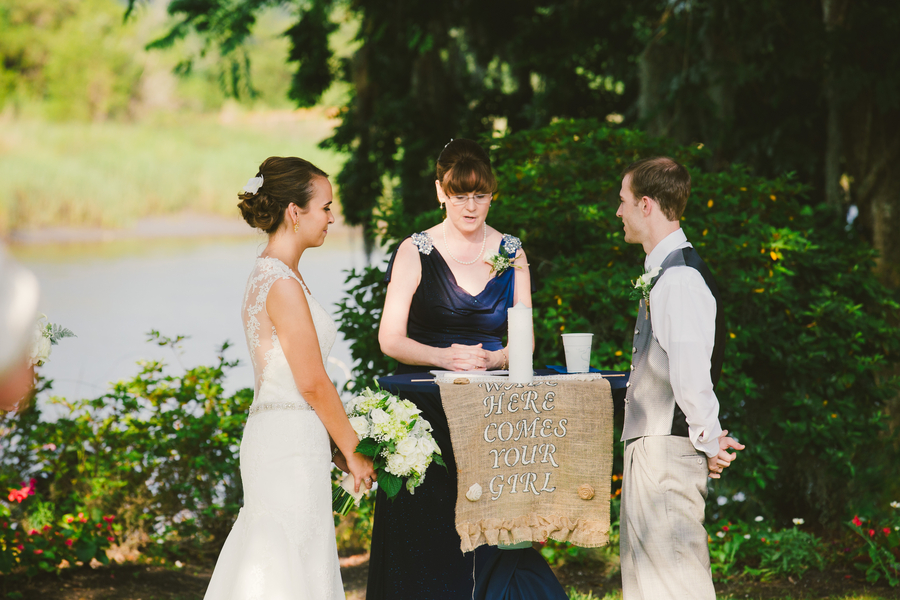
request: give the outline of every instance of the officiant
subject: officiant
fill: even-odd
[[[708,477],[718,478],[736,455],[726,450],[744,448],[722,430],[718,419],[719,403],[714,389],[722,369],[725,331],[723,309],[714,277],[679,225],[690,193],[691,179],[686,168],[670,158],[658,157],[634,162],[624,172],[616,216],[622,219],[625,242],[641,245],[645,252],[644,275],[636,286],[642,294],[634,335],[631,374],[625,401],[625,418],[622,439],[625,445],[620,531],[620,552],[624,600],[692,600],[714,599],[704,514]]]
[[[507,310],[518,303],[531,307],[530,273],[520,239],[492,228],[485,222],[497,187],[488,154],[475,141],[457,138],[446,145],[437,160],[435,187],[437,200],[446,216],[442,222],[403,241],[392,256],[386,273],[387,293],[378,337],[382,351],[400,363],[397,373],[427,372],[432,369],[455,371],[504,369],[508,366],[509,352],[503,341],[507,331]],[[528,544],[523,548],[499,551],[493,546],[480,546],[475,552],[463,553],[455,526],[457,491],[456,468],[444,409],[433,404],[420,406],[446,461],[447,470],[435,464],[428,469],[424,483],[411,495],[404,490],[391,502],[380,489],[376,501],[367,593],[368,600],[469,599],[488,600],[539,598],[563,600],[567,597],[543,557]]]

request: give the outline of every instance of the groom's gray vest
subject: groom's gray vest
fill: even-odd
[[[663,435],[688,436],[688,425],[684,414],[676,403],[669,377],[669,360],[653,333],[645,301],[641,301],[634,336],[631,374],[625,398],[625,418],[622,441],[644,436]],[[653,280],[654,285],[669,267],[686,266],[696,269],[700,273],[716,301],[715,339],[711,362],[711,378],[714,385],[718,382],[722,364],[725,331],[723,311],[717,287],[710,271],[693,248],[683,248],[672,251],[661,264],[661,271]]]

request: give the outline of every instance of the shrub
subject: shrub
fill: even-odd
[[[797,514],[834,524],[852,507],[877,503],[889,485],[880,474],[897,459],[897,449],[886,442],[885,404],[897,390],[896,379],[880,376],[900,355],[900,342],[891,325],[898,318],[898,306],[872,273],[873,251],[822,209],[807,204],[806,190],[788,175],[774,180],[757,177],[738,164],[716,174],[702,171],[703,147],[683,146],[591,120],[565,120],[535,131],[524,131],[491,142],[499,188],[488,220],[495,228],[522,238],[537,289],[534,295],[537,365],[559,364],[563,356],[559,334],[565,331],[591,331],[596,335],[591,364],[605,368],[628,369],[636,305],[629,298],[630,284],[642,271],[642,249],[625,244],[616,211],[622,171],[632,160],[653,155],[671,155],[692,170],[693,190],[682,226],[715,275],[722,297],[728,331],[724,370],[717,392],[721,404],[720,419],[747,447],[724,478],[714,484],[715,496],[746,498],[717,508],[721,516],[749,519],[761,512],[784,524]],[[351,288],[339,310],[342,332],[351,341],[357,380],[367,382],[391,368],[374,341],[384,296],[383,269],[375,266],[350,275]],[[438,210],[411,219],[395,201],[381,215],[385,245],[390,251],[407,235],[441,220]]]
[[[116,383],[111,392],[97,399],[71,402],[61,398],[50,399],[66,408],[68,413],[52,423],[41,420],[38,406],[5,424],[7,429],[0,437],[0,489],[18,489],[22,479],[34,478],[36,494],[23,508],[10,499],[18,524],[68,524],[66,515],[84,514],[97,521],[102,515],[114,516],[122,535],[138,546],[151,542],[150,553],[174,556],[216,556],[238,513],[242,496],[238,460],[239,443],[248,408],[252,400],[252,390],[244,389],[226,397],[221,384],[227,369],[237,364],[223,358],[227,343],[220,349],[218,365],[192,368],[178,376],[166,374],[162,362],[142,362],[140,372],[132,379]],[[154,332],[151,338],[163,345],[175,345],[182,338],[168,339]]]

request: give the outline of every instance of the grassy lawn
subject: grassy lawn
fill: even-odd
[[[344,157],[317,148],[318,142],[329,136],[337,121],[328,119],[322,110],[249,113],[225,110],[217,115],[168,115],[134,123],[111,122],[95,123],[0,119],[0,230],[0,234],[13,230],[55,226],[126,226],[141,217],[187,211],[235,216],[236,194],[266,156],[289,155],[305,157],[331,174],[337,174]]]

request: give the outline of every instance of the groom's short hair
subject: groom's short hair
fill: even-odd
[[[636,199],[646,196],[658,202],[662,211],[669,221],[676,221],[681,217],[685,209],[687,200],[690,194],[691,184],[691,176],[685,167],[669,157],[651,157],[634,162],[625,169],[623,176],[631,174],[630,188]]]

